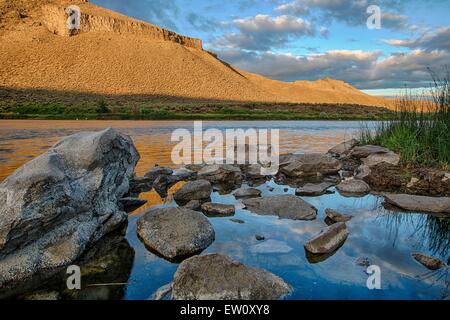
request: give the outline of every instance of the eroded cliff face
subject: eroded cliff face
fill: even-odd
[[[198,39],[187,37],[151,24],[124,16],[115,12],[99,7],[90,3],[86,0],[78,0],[74,1],[66,0],[0,0],[0,15],[11,20],[18,20],[8,25],[26,22],[25,23],[31,26],[41,25],[47,28],[51,33],[62,36],[74,36],[82,33],[95,32],[111,32],[117,34],[129,34],[155,40],[171,41],[192,48],[202,50],[202,41]],[[80,10],[80,23],[79,28],[71,30],[68,26],[68,21],[70,17],[68,9],[72,6],[77,6]]]

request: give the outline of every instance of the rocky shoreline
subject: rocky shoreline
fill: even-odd
[[[69,265],[82,261],[81,265],[92,263],[107,238],[126,227],[128,213],[144,205],[146,201],[139,198],[140,193],[154,190],[163,198],[167,197],[169,189],[180,181],[185,183],[173,196],[177,207],[151,208],[145,211],[137,222],[137,233],[139,238],[151,252],[169,261],[180,263],[172,283],[154,294],[154,298],[190,299],[280,299],[292,293],[292,287],[281,278],[265,270],[252,268],[219,254],[198,255],[214,242],[216,233],[208,218],[234,216],[237,206],[211,202],[211,193],[233,194],[245,209],[255,214],[277,216],[281,219],[309,221],[316,220],[318,209],[299,196],[315,197],[336,191],[344,197],[363,197],[370,193],[382,194],[386,206],[394,206],[399,210],[450,217],[450,173],[427,169],[414,169],[407,172],[400,164],[400,156],[385,148],[377,146],[360,146],[356,140],[347,141],[333,148],[326,154],[283,155],[280,159],[280,171],[274,176],[262,176],[257,165],[191,165],[176,170],[159,166],[152,168],[142,177],[136,177],[134,170],[140,156],[130,138],[112,129],[98,132],[83,132],[64,138],[45,153],[26,164],[0,184],[0,297],[24,297],[21,291],[32,290],[39,283],[61,277],[61,272]],[[327,208],[322,231],[304,244],[307,259],[314,263],[325,260],[341,248],[352,230],[345,225],[353,217]],[[262,196],[261,191],[253,188],[272,180],[296,188],[295,195]],[[415,252],[411,257],[431,270],[448,267],[445,262]],[[126,243],[122,232],[113,243]],[[239,219],[229,219],[237,225],[246,222]],[[265,241],[265,236],[255,235],[257,241]],[[132,248],[125,256],[132,257]],[[124,268],[131,268],[128,262]]]

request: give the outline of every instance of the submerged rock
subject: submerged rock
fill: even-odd
[[[265,237],[261,235],[255,235],[256,240],[259,241],[264,241],[265,239]]]
[[[361,196],[370,193],[370,187],[367,183],[362,180],[353,179],[349,179],[349,180],[342,181],[341,183],[336,186],[336,188],[342,196]]]
[[[213,184],[222,184],[227,185],[234,184],[238,184],[242,182],[242,174],[241,169],[237,166],[225,164],[222,165],[216,164],[212,165],[208,165],[201,169],[198,173],[198,178],[206,180]]]
[[[243,203],[249,211],[263,215],[278,215],[281,219],[304,220],[312,220],[316,219],[317,213],[317,209],[302,199],[293,195],[282,195],[280,196],[276,196],[264,198],[256,198],[243,200]]]
[[[241,224],[245,224],[245,221],[240,219],[230,219],[230,221],[236,223]]]
[[[386,203],[387,203],[408,211],[443,214],[450,214],[450,197],[434,197],[420,196],[401,194],[387,194],[384,196]]]
[[[24,165],[17,170],[0,185],[0,287],[14,286],[16,282],[25,280],[40,273],[44,277],[50,277],[57,270],[73,262],[105,235],[122,225],[127,219],[127,214],[122,211],[119,202],[129,190],[129,183],[139,156],[131,139],[110,128],[99,132],[83,132],[64,138],[45,153]]]
[[[250,248],[253,253],[263,254],[286,253],[292,252],[293,248],[291,247],[286,243],[281,241],[275,240],[267,240],[267,241],[260,243],[257,244]]]
[[[334,185],[333,183],[324,182],[319,184],[314,184],[310,183],[306,184],[302,187],[296,189],[296,195],[301,196],[320,196],[325,194],[328,193],[328,189]]]
[[[260,197],[262,192],[260,190],[253,188],[242,188],[237,190],[232,194],[237,198],[251,198]]]
[[[309,252],[313,254],[327,254],[331,253],[335,251],[343,245],[349,234],[345,223],[340,222],[323,229],[319,234],[305,244],[305,249]]]
[[[443,261],[439,260],[439,259],[424,255],[420,253],[413,253],[412,255],[414,259],[427,268],[431,270],[438,270],[447,267],[447,266]]]
[[[194,181],[191,181],[187,183],[174,194],[174,199],[177,203],[181,204],[185,204],[192,200],[198,200],[202,201],[209,199],[212,191],[212,187],[210,182],[205,180],[198,180]]]
[[[343,222],[347,222],[351,220],[353,217],[354,216],[341,214],[331,209],[326,209],[325,212],[327,219],[333,223]]]
[[[365,257],[362,257],[358,258],[355,262],[356,265],[358,266],[365,267],[369,267],[371,264],[369,258]]]
[[[153,209],[148,211],[137,221],[137,233],[147,247],[169,260],[176,260],[184,258],[200,252],[209,246],[215,240],[215,233],[213,228],[209,221],[202,213],[178,207],[169,207],[171,208]]]
[[[178,268],[175,274],[172,287],[172,297],[176,300],[272,300],[279,299],[293,291],[291,287],[279,277],[262,269],[251,268],[233,260],[226,256],[218,254],[210,254],[202,256],[196,256],[182,262]]]
[[[203,213],[208,216],[213,217],[220,217],[233,216],[235,213],[235,206],[233,205],[229,205],[217,203],[203,203],[201,207]]]
[[[289,155],[285,156],[280,159],[280,172],[281,172],[288,177],[302,178],[315,177],[321,177],[336,174],[342,169],[342,163],[329,155],[323,154],[316,154],[295,155]]]
[[[358,143],[358,141],[354,139],[352,139],[347,141],[346,141],[339,144],[329,150],[328,153],[332,155],[341,157],[349,153],[353,147],[355,147]]]

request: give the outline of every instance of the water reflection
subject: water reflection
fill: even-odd
[[[317,197],[301,197],[319,209],[316,221],[302,221],[282,220],[277,217],[257,215],[243,208],[240,201],[228,192],[214,192],[211,197],[213,202],[236,205],[236,213],[233,218],[243,220],[243,224],[234,223],[227,218],[210,218],[216,233],[216,241],[203,253],[222,253],[251,266],[265,269],[276,274],[292,285],[295,290],[289,299],[440,299],[448,297],[449,289],[448,269],[435,272],[430,272],[412,258],[410,253],[419,251],[447,262],[450,248],[449,219],[414,213],[403,213],[384,208],[382,198],[374,195],[369,195],[359,198],[344,198],[337,192]],[[93,129],[97,130],[111,126],[131,135],[141,155],[137,170],[138,175],[142,175],[156,164],[174,167],[170,160],[171,145],[170,134],[173,128],[193,126],[191,122],[139,122],[61,121],[51,122],[2,122],[0,129],[0,157],[6,161],[0,161],[0,181],[31,157],[42,153],[62,136],[81,130]],[[136,234],[136,222],[144,210],[156,206],[176,206],[172,194],[184,184],[178,183],[169,190],[167,198],[162,199],[155,191],[141,194],[141,198],[148,200],[146,205],[130,215],[125,241],[104,260],[101,253],[88,268],[95,271],[99,265],[112,265],[105,273],[101,271],[93,278],[87,278],[89,284],[128,283],[119,285],[90,287],[81,295],[66,298],[80,298],[147,299],[160,287],[171,282],[178,265],[160,258],[146,249]],[[241,127],[279,128],[281,133],[282,152],[324,152],[337,143],[355,134],[359,127],[359,122],[225,122],[204,124],[204,129],[214,126],[223,129]],[[343,246],[325,259],[313,260],[305,254],[303,244],[326,227],[324,210],[328,208],[355,217],[346,224],[350,234]],[[367,257],[371,263],[380,266],[382,273],[382,290],[368,290],[366,286],[367,275],[364,268],[354,263],[359,257]],[[259,182],[253,186],[261,191],[263,197],[285,194],[295,194],[295,182],[289,186],[272,180]],[[255,235],[265,236],[266,241],[257,241]],[[1,150],[15,150],[3,153]]]

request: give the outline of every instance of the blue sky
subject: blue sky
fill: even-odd
[[[445,65],[450,65],[450,0],[230,0],[226,1],[220,0],[91,0],[96,4],[148,22],[153,23],[185,35],[203,39],[205,48],[218,54],[221,59],[243,69],[283,81],[312,80],[329,77],[346,81],[361,89],[374,94],[392,94],[405,87],[420,89],[429,85],[430,79],[427,67],[439,71]],[[370,30],[365,23],[370,15],[366,9],[371,5],[378,5],[381,13],[381,28]]]

